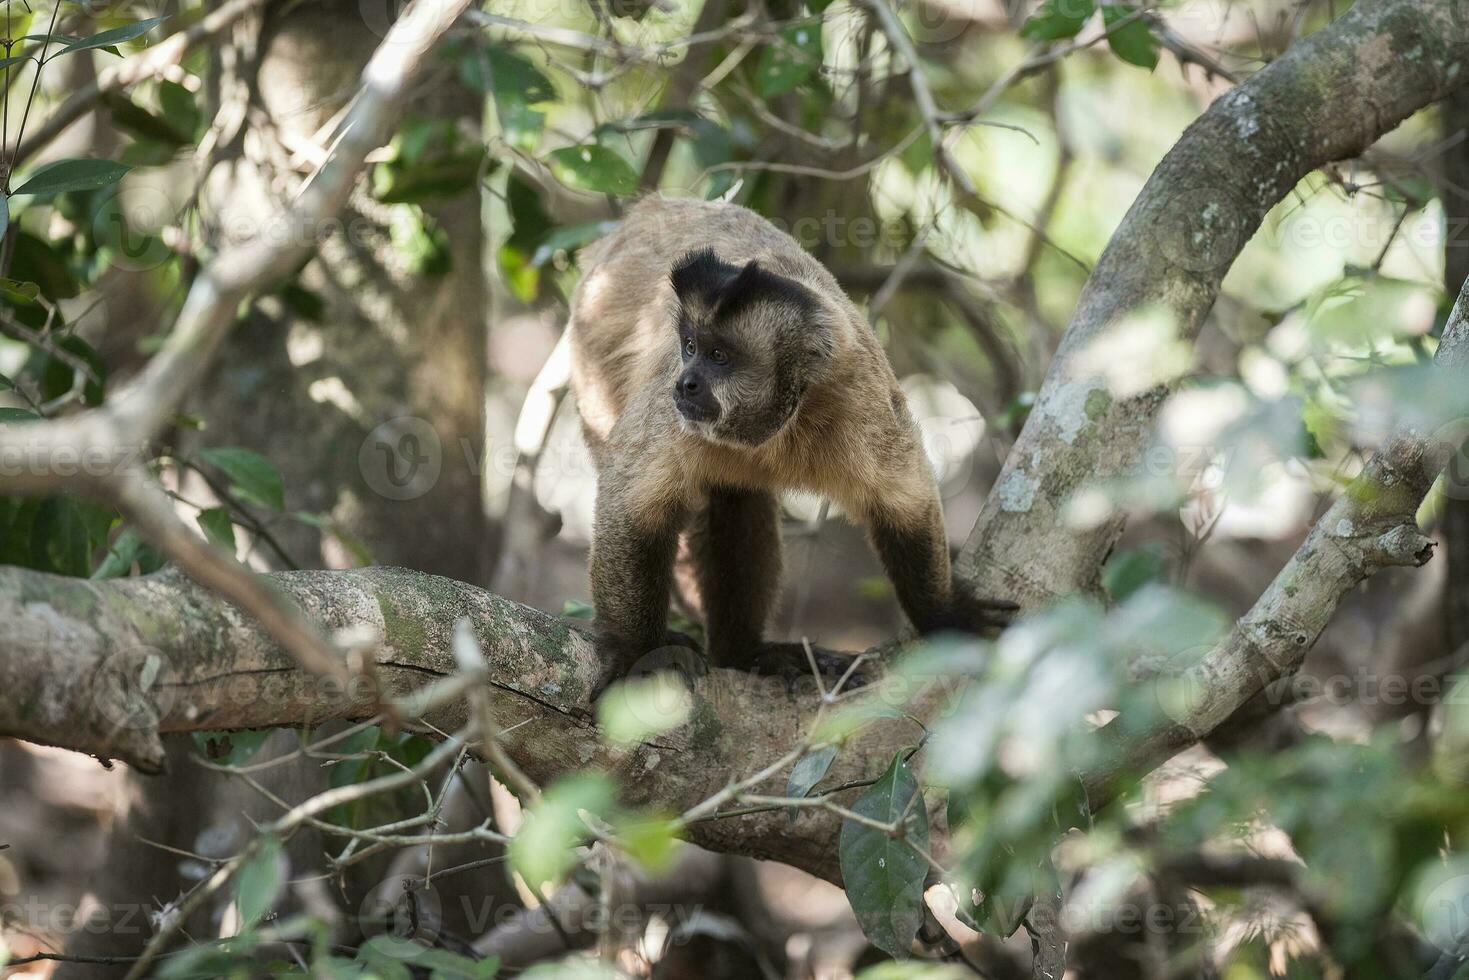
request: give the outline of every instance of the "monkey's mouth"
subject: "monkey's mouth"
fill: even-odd
[[[717,406],[713,406],[688,398],[676,393],[674,397],[674,403],[681,416],[687,421],[695,423],[711,423],[718,419],[720,413]]]

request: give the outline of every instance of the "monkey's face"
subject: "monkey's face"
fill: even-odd
[[[756,446],[776,435],[794,415],[830,335],[815,297],[801,283],[760,268],[754,260],[742,267],[723,263],[708,249],[689,256],[675,266],[671,276],[678,301],[674,314],[681,362],[671,395],[685,428],[713,441]]]

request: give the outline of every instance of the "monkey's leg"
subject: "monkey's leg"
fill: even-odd
[[[704,614],[710,663],[715,666],[750,668],[779,594],[782,563],[779,500],[769,492],[716,488],[710,491],[707,506],[695,521],[689,537]]]
[[[591,581],[595,614],[596,645],[604,668],[593,695],[599,695],[608,684],[627,675],[642,656],[664,645],[670,587],[681,515],[669,513],[653,515],[635,512],[627,505],[631,495],[619,489],[627,485],[605,478],[599,485],[591,563]]]

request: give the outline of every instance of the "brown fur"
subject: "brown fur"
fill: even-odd
[[[730,664],[757,645],[775,597],[779,574],[778,493],[791,488],[829,496],[852,518],[867,524],[908,616],[924,631],[951,625],[951,580],[938,492],[915,425],[878,338],[829,272],[788,236],[751,211],[731,204],[649,197],[634,207],[615,230],[583,253],[584,275],[572,301],[572,386],[600,475],[592,561],[592,584],[600,640],[622,671],[663,637],[671,563],[680,531],[696,516],[691,542],[715,663]],[[829,340],[828,356],[814,358],[794,415],[773,436],[756,445],[718,439],[720,422],[711,430],[683,420],[671,397],[681,364],[677,300],[669,273],[685,255],[705,247],[736,267],[757,259],[760,268],[794,280],[815,295]],[[774,328],[793,332],[805,327],[792,323]]]

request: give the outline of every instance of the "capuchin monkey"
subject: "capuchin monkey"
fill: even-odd
[[[825,495],[866,528],[907,616],[920,633],[1003,626],[1015,605],[987,600],[963,601],[954,586],[938,488],[903,393],[874,331],[825,267],[763,217],[734,204],[653,197],[638,203],[612,232],[582,253],[583,277],[574,295],[570,318],[573,391],[599,474],[591,562],[595,641],[604,668],[594,694],[628,673],[639,658],[667,643],[667,612],[680,533],[686,535],[705,620],[708,659],[716,667],[752,666],[779,590],[782,561],[779,494],[790,489]]]

